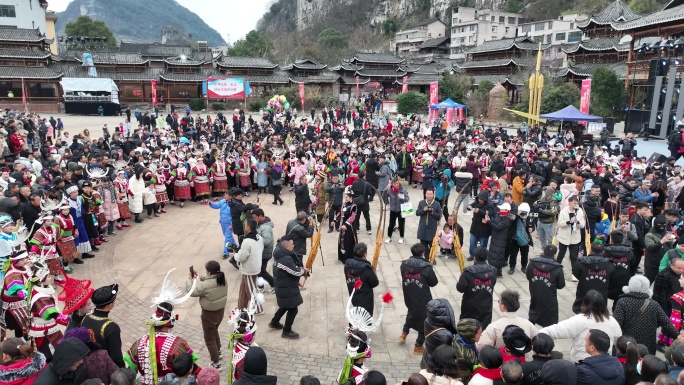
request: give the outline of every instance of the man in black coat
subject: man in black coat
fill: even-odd
[[[365,170],[367,177],[367,182],[370,183],[376,190],[378,187],[378,177],[377,172],[381,171],[380,170],[380,165],[376,158],[377,157],[375,154],[371,154],[365,161],[366,170]]]
[[[478,248],[474,254],[475,261],[473,265],[467,267],[460,277],[456,287],[459,292],[463,293],[461,309],[461,313],[459,319],[470,318],[477,319],[482,325],[483,330],[491,323],[492,317],[493,290],[497,280],[497,269],[486,262],[489,257],[489,251],[485,248]]]
[[[91,352],[87,345],[77,338],[72,337],[62,340],[55,349],[52,361],[38,374],[33,383],[40,385],[77,385],[83,383],[87,378],[86,370],[83,359]]]
[[[343,201],[344,184],[340,182],[340,178],[338,174],[332,174],[331,178],[331,182],[327,183],[326,190],[327,195],[328,193],[328,201],[330,204],[330,210],[328,214],[329,220],[329,228],[328,233],[332,232],[334,228],[339,230],[339,221],[335,220],[337,213],[341,213],[341,208]]]
[[[507,260],[506,255],[506,250],[509,238],[509,230],[514,222],[515,216],[509,203],[503,203],[499,208],[499,213],[491,217],[487,216],[483,219],[492,229],[492,234],[489,246],[490,254],[489,263],[497,269],[497,276],[502,277],[502,267],[506,265]]]
[[[358,175],[359,179],[352,183],[351,188],[354,195],[354,200],[360,213],[356,217],[354,221],[354,227],[358,232],[360,223],[361,213],[365,220],[367,233],[371,235],[371,226],[369,208],[369,203],[374,193],[374,191],[369,182],[366,181],[366,173],[362,170]],[[362,201],[360,204],[356,201]],[[376,181],[376,188],[377,186],[377,179]]]
[[[295,198],[295,205],[297,213],[302,211],[308,214],[312,213],[311,212],[311,203],[312,203],[309,192],[307,175],[301,176],[298,184],[294,186]]]
[[[308,276],[309,270],[303,267],[302,258],[294,252],[294,244],[292,235],[286,235],[281,237],[273,253],[274,261],[273,265],[274,287],[278,308],[268,326],[273,329],[283,330],[282,334],[282,338],[295,339],[299,338],[299,334],[291,330],[293,323],[298,312],[298,308],[303,302],[299,287],[299,281],[301,276]],[[287,313],[284,325],[280,323],[281,317]]]
[[[286,234],[292,237],[294,244],[294,253],[300,256],[306,255],[307,253],[306,244],[307,240],[313,236],[314,230],[311,219],[308,218],[306,212],[299,212],[296,217],[288,222],[286,228]]]
[[[669,266],[659,272],[655,279],[653,287],[653,294],[652,299],[659,303],[659,304],[666,314],[671,314],[671,310],[670,297],[674,294],[684,290],[680,282],[680,277],[684,269],[684,260],[675,254],[670,256],[669,257]]]
[[[631,269],[631,276],[635,275],[640,264],[645,248],[645,235],[649,232],[651,227],[650,222],[646,217],[650,210],[649,204],[638,199],[635,204],[636,209],[636,213],[630,218],[630,222],[634,225],[637,233],[637,240],[632,242],[632,248],[635,259]]]
[[[523,202],[528,203],[532,207],[535,202],[541,198],[542,194],[542,186],[538,176],[534,174],[530,176],[530,179],[526,186],[522,191],[523,197]]]
[[[427,303],[432,299],[430,288],[437,285],[438,279],[431,264],[425,258],[425,248],[422,244],[418,243],[411,247],[411,257],[403,261],[400,268],[405,305],[408,309],[400,340],[405,341],[410,329],[414,329],[419,333],[415,343],[414,350],[414,355],[421,355],[424,350],[423,344],[425,340],[424,329],[424,325],[427,315]]]
[[[543,254],[537,258],[532,258],[527,266],[526,275],[529,282],[529,290],[531,299],[529,313],[529,318],[530,322],[544,327],[552,325],[557,323],[559,318],[559,310],[557,296],[557,290],[565,288],[565,282],[562,265],[554,260],[557,253],[557,247],[553,245],[546,245],[543,250]]]
[[[629,285],[631,265],[634,263],[634,258],[630,247],[623,244],[624,237],[624,233],[617,231],[613,231],[610,235],[611,244],[605,246],[604,256],[610,260],[615,266],[614,270],[610,277],[608,297],[614,301],[613,306],[614,308],[618,299],[623,293],[623,287]]]
[[[345,280],[350,296],[358,280],[362,286],[356,289],[351,301],[354,307],[363,307],[372,317],[374,308],[374,302],[373,289],[379,285],[379,280],[371,264],[367,259],[367,246],[363,243],[357,243],[354,247],[353,251],[354,257],[345,261],[344,270]]]
[[[603,256],[604,248],[603,243],[591,243],[591,254],[579,258],[577,262],[573,264],[572,271],[573,276],[578,278],[578,283],[576,293],[576,300],[574,301],[572,309],[575,314],[579,314],[584,296],[591,290],[597,290],[604,298],[607,301],[611,276],[615,268],[612,262],[607,258]]]

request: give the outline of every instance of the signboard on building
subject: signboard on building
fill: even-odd
[[[207,99],[243,99],[250,94],[249,82],[247,82],[241,78],[225,78],[221,79],[213,78],[207,78]]]

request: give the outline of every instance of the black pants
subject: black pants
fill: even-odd
[[[272,287],[274,287],[274,279],[272,275],[268,272],[267,267],[269,260],[270,259],[262,259],[261,270],[259,274],[257,276],[262,278],[266,280],[268,284]]]
[[[645,250],[634,247],[633,249],[633,253],[635,258],[635,263],[631,265],[630,270],[630,275],[633,276],[635,275],[640,264]]]
[[[415,343],[416,346],[423,346],[425,339],[424,331],[422,330],[417,330],[418,334]],[[404,323],[403,327],[402,332],[407,334],[409,333],[411,328],[409,326],[407,322],[409,321],[409,314],[407,314],[405,323]]]
[[[328,214],[329,222],[329,227],[339,229],[339,223],[335,219],[337,215],[337,214],[341,212],[341,205],[333,205],[330,207],[329,216]]]
[[[145,208],[149,217],[151,215],[154,214],[152,213],[157,211],[157,204],[156,203],[152,204],[144,205]]]
[[[525,246],[519,246],[516,240],[507,243],[506,252],[506,257],[508,261],[510,269],[514,269],[517,264],[517,258],[518,252],[520,252],[521,260],[521,267],[525,269],[528,263],[529,249],[529,245]]]
[[[276,191],[275,191],[272,193],[274,198],[273,203],[274,204],[281,203],[282,205],[283,201],[282,198],[280,196],[280,190]]]
[[[288,331],[292,331],[292,326],[298,312],[298,308],[296,307],[294,308],[279,308],[274,315],[273,320],[272,318],[271,323],[279,323],[282,317],[287,313],[284,326],[283,331],[287,332]]]
[[[354,227],[357,232],[359,231],[361,214],[362,214],[365,220],[366,225],[366,229],[367,231],[371,231],[371,227],[369,209],[369,205],[367,204],[363,204],[365,205],[359,206],[359,213],[356,217],[354,221]]]
[[[405,222],[405,218],[402,217],[401,212],[395,211],[389,211],[389,216],[388,235],[391,239],[395,225],[398,219],[398,226],[400,237],[404,239]]]
[[[442,205],[443,211],[443,215],[446,222],[450,213],[449,212],[449,196],[447,195],[440,203]]]
[[[432,244],[432,241],[420,240],[420,242],[425,248],[425,253],[426,257],[430,255],[431,248]]]
[[[579,244],[566,245],[559,242],[558,247],[558,253],[557,262],[562,264],[562,262],[565,256],[566,251],[569,249],[569,252],[571,264],[571,269],[578,260]]]
[[[471,183],[472,189],[472,197],[475,198],[476,198],[478,194],[479,178],[472,178],[472,185]]]
[[[165,187],[167,187],[166,190],[168,198],[170,202],[174,202],[175,198],[174,192],[174,188],[173,184],[170,184]]]

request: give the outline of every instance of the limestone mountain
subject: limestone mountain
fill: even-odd
[[[207,41],[209,46],[217,46],[224,45],[225,41],[218,32],[209,26],[197,15],[173,0],[75,0],[69,4],[66,10],[58,14],[57,35],[63,35],[66,24],[83,15],[89,16],[93,19],[104,21],[118,40],[130,42],[156,42],[163,41],[167,44],[177,44],[176,40]],[[163,34],[162,30],[173,33]]]

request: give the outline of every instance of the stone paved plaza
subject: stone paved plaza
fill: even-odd
[[[86,260],[86,264],[74,266],[74,277],[92,279],[94,288],[116,282],[123,287],[110,317],[121,325],[123,344],[126,349],[138,338],[147,332],[145,325],[152,313],[151,298],[159,290],[162,279],[169,269],[178,268],[169,279],[184,287],[190,264],[200,273],[205,262],[212,259],[221,260],[223,239],[218,222],[218,211],[190,201],[183,209],[171,206],[160,218],[147,219],[141,224],[135,224],[107,240],[94,259]],[[304,375],[311,374],[319,377],[324,384],[332,384],[340,370],[345,353],[344,327],[346,323],[344,311],[348,296],[343,277],[343,265],[337,261],[337,232],[328,234],[324,230],[322,238],[323,257],[319,256],[314,265],[313,274],[302,293],[304,300],[293,328],[302,335],[299,340],[287,340],[266,326],[276,309],[275,295],[266,294],[265,314],[257,317],[258,328],[256,342],[266,350],[269,361],[269,374],[277,375],[281,384],[295,384]],[[390,383],[400,382],[419,369],[420,357],[412,355],[415,331],[411,332],[405,344],[398,342],[406,312],[400,282],[399,270],[401,261],[410,255],[410,246],[415,243],[418,221],[417,217],[406,220],[406,243],[398,244],[398,230],[394,236],[394,243],[383,244],[378,270],[380,284],[375,292],[376,298],[390,290],[395,300],[386,308],[382,326],[372,336],[371,346],[373,354],[367,365],[384,373]],[[174,332],[185,338],[200,355],[200,365],[209,365],[209,359],[203,341],[198,300],[191,299],[179,308],[180,319]],[[459,316],[461,295],[455,289],[460,273],[455,259],[439,259],[435,269],[440,282],[433,290],[433,298],[447,298]],[[295,216],[294,194],[284,190],[284,206],[272,206],[272,196],[254,194],[244,199],[245,203],[254,203],[258,200],[275,225],[274,234],[276,238],[284,234],[286,223]],[[514,275],[504,274],[495,287],[494,319],[498,319],[497,294],[506,289],[519,290],[522,298],[521,316],[528,314],[529,296],[527,280],[519,267]],[[108,123],[111,132],[119,117],[70,117],[62,117],[71,134],[89,127],[93,138],[101,135],[102,123]],[[559,292],[561,319],[571,316],[571,305],[575,296],[576,284],[570,281],[569,259],[565,260],[567,287]],[[240,273],[226,262],[221,261],[229,286],[229,308],[236,306]],[[377,199],[371,206],[372,235],[360,231],[359,240],[368,244],[370,257],[374,246],[379,212]],[[459,223],[463,226],[466,237],[464,251],[468,248],[468,233],[471,217],[459,213]],[[415,208],[422,197],[422,190],[408,188]],[[569,355],[570,341],[556,341],[556,349]],[[225,323],[221,327],[225,345],[229,331]],[[537,247],[531,250],[531,257],[540,253],[539,242],[535,238]]]

